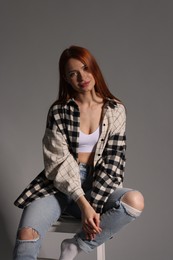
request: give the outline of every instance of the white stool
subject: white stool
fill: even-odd
[[[67,233],[75,233],[79,231],[81,227],[81,221],[70,216],[63,216],[54,224],[52,226],[49,231],[50,232]],[[103,243],[103,244],[97,247],[97,260],[105,260],[105,243]],[[45,258],[37,258],[40,260],[47,259]]]

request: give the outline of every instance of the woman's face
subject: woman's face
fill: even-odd
[[[66,79],[68,83],[72,86],[74,90],[81,93],[90,91],[94,88],[95,84],[95,80],[93,76],[89,71],[87,66],[80,61],[76,59],[72,58],[70,58],[67,63],[66,66]]]

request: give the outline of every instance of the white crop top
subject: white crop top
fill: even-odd
[[[96,144],[99,138],[100,131],[100,127],[98,127],[94,132],[90,134],[86,134],[81,131],[80,130],[79,139],[79,145],[78,152],[94,152]]]

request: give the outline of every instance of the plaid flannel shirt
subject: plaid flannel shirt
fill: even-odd
[[[70,99],[65,105],[55,104],[51,107],[48,114],[46,130],[43,139],[43,151],[45,167],[43,171],[33,180],[16,200],[14,204],[21,208],[25,207],[35,199],[57,193],[59,190],[64,193],[72,197],[75,201],[84,194],[83,190],[81,186],[78,159],[78,143],[80,124],[80,113],[77,105],[73,99]],[[103,108],[103,118],[101,128],[101,133],[95,149],[94,162],[93,182],[90,202],[96,212],[101,213],[109,195],[118,187],[122,187],[122,183],[124,178],[126,139],[125,132],[126,118],[125,107],[111,99],[108,99]]]

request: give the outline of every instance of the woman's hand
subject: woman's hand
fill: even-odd
[[[90,206],[85,207],[82,211],[82,223],[83,229],[86,235],[86,238],[90,240],[93,240],[95,237],[95,235],[101,232],[100,223],[100,214],[96,213],[94,209],[89,205]]]
[[[96,213],[95,211],[89,203],[84,196],[82,196],[78,199],[77,203],[81,210],[82,216],[82,227],[86,235],[86,239],[93,240],[95,237],[95,235],[101,232],[100,223],[100,214]]]

